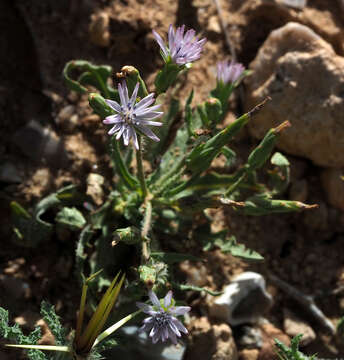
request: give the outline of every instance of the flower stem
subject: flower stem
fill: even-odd
[[[144,175],[142,159],[141,140],[141,138],[139,134],[138,137],[139,148],[140,149],[136,150],[136,159],[137,163],[138,175],[137,173],[140,182],[142,193],[143,199],[145,199],[148,193]]]
[[[152,205],[150,201],[149,200],[146,204],[146,208],[144,217],[143,221],[143,225],[141,233],[142,245],[142,253],[143,263],[147,263],[150,257],[150,241],[148,235],[149,230],[151,226],[152,212]]]

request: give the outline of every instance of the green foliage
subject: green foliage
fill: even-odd
[[[63,328],[60,322],[60,318],[55,312],[54,306],[45,301],[42,301],[41,306],[41,314],[55,338],[55,341],[57,345],[66,345],[67,343],[67,332],[65,328]]]
[[[35,330],[28,335],[24,335],[18,324],[11,326],[9,324],[9,320],[8,311],[0,307],[0,336],[21,345],[27,345],[34,344],[40,339],[41,335],[40,327],[36,327]],[[29,359],[34,360],[46,360],[47,358],[43,352],[39,350],[30,349],[28,352]]]
[[[300,334],[296,336],[291,340],[291,345],[292,346],[288,347],[277,339],[275,339],[275,345],[277,348],[277,354],[281,360],[315,360],[317,355],[313,355],[309,357],[305,355],[301,352],[298,350],[300,339],[302,338],[302,334]]]

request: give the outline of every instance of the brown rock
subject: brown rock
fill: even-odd
[[[327,169],[323,171],[321,178],[322,182],[323,188],[326,194],[328,202],[332,206],[341,210],[344,210],[344,180],[341,178],[344,174],[343,170],[339,169]]]
[[[245,349],[239,352],[239,360],[257,360],[259,355],[259,350],[257,349]]]
[[[105,12],[101,12],[97,14],[93,14],[91,17],[91,22],[89,28],[90,39],[92,43],[98,46],[103,47],[108,47],[110,44],[109,20],[109,15]]]
[[[303,334],[303,335],[300,341],[300,346],[306,346],[312,342],[316,339],[316,335],[312,328],[309,325],[299,318],[293,313],[286,309],[284,309],[284,324],[283,322],[284,329],[287,335],[293,337],[299,334]]]
[[[274,338],[276,338],[288,346],[290,345],[290,341],[289,337],[280,330],[270,323],[265,324],[261,325],[263,336],[263,345],[260,351],[259,355],[258,360],[270,360],[276,358],[276,349],[275,345]]]
[[[272,101],[268,102],[249,125],[249,129],[252,135],[258,138],[262,138],[270,127],[274,127],[286,120],[291,121],[292,127],[282,133],[277,146],[288,153],[309,158],[317,165],[333,167],[344,166],[344,157],[338,156],[344,149],[344,144],[341,140],[344,135],[344,123],[339,121],[338,114],[343,113],[344,109],[343,91],[344,87],[344,58],[336,55],[332,47],[309,28],[297,23],[290,23],[272,32],[260,49],[257,56],[250,66],[254,73],[247,80],[247,94],[246,109],[251,108],[268,96],[272,96]]]
[[[207,317],[202,317],[195,320],[191,326],[190,332],[192,335],[188,349],[188,358],[196,359],[197,358],[201,359],[222,360],[238,360],[238,355],[235,343],[232,334],[231,328],[226,324],[211,324]]]

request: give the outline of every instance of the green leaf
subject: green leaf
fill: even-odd
[[[47,324],[53,335],[54,335],[55,339],[57,345],[68,345],[68,342],[66,338],[68,333],[66,329],[62,327],[61,323],[60,322],[60,318],[55,312],[54,306],[45,301],[42,301],[41,306],[41,316],[42,314],[44,320]]]
[[[279,356],[281,360],[315,360],[317,355],[313,355],[309,357],[305,355],[301,352],[298,350],[300,339],[302,338],[302,334],[299,334],[292,339],[290,348],[277,339],[276,338],[274,339],[275,343],[276,348],[277,347],[278,351],[277,355]]]
[[[193,149],[191,153],[187,156],[186,163],[188,169],[195,173],[200,173],[206,170],[210,167],[211,163],[216,156],[220,153],[222,149],[240,130],[249,120],[250,116],[248,112],[242,116],[228,126],[217,134],[204,143],[200,144]]]
[[[87,88],[82,85],[91,85],[95,87],[107,98],[118,99],[118,92],[109,85],[108,84],[108,80],[110,77],[112,72],[112,68],[106,65],[102,65],[98,66],[90,63],[90,62],[82,60],[73,60],[66,64],[63,70],[63,76],[67,86],[72,90],[80,93],[84,93],[88,92]],[[71,74],[74,70],[82,73],[77,80],[73,80],[71,77]]]
[[[82,231],[79,236],[79,237],[76,248],[76,256],[75,267],[76,269],[75,273],[81,282],[82,284],[82,274],[84,274],[84,264],[87,257],[85,253],[85,248],[88,243],[91,239],[94,233],[91,230],[91,225],[87,225]]]
[[[4,308],[0,307],[0,337],[13,341],[20,345],[32,345],[36,344],[39,339],[40,339],[41,335],[40,327],[36,327],[34,331],[29,334],[28,336],[24,335],[18,324],[11,326],[9,324],[9,319],[8,312]],[[32,349],[28,351],[28,358],[32,360],[46,360],[47,358],[43,352],[39,350],[34,350]]]
[[[159,71],[156,77],[155,82],[156,91],[158,95],[167,91],[167,90],[176,80],[178,76],[179,72],[180,72],[186,67],[184,66],[180,66],[171,62],[169,63],[165,63],[163,69]]]
[[[344,316],[338,321],[337,328],[337,332],[340,336],[344,337]]]
[[[218,296],[222,294],[224,292],[218,291],[213,291],[209,289],[203,287],[193,286],[195,285],[182,284],[174,283],[173,281],[172,285],[173,287],[183,291],[192,291],[201,292],[203,291],[213,296]]]
[[[248,249],[242,244],[238,244],[234,236],[231,236],[229,239],[221,243],[220,241],[214,243],[220,248],[223,253],[231,253],[234,257],[238,257],[244,259],[244,260],[255,261],[261,261],[265,259],[260,255],[260,254],[253,250],[249,249]]]
[[[273,190],[272,189],[273,194],[279,194],[286,190],[289,184],[290,180],[290,165],[288,159],[280,153],[276,152],[271,159],[271,163],[277,167],[269,172],[270,180]]]
[[[171,264],[179,262],[186,260],[197,261],[202,261],[202,259],[194,256],[193,255],[176,253],[157,252],[153,252],[152,251],[151,256],[154,260],[163,262],[169,264]]]
[[[77,230],[81,229],[85,226],[86,222],[86,221],[81,212],[74,207],[73,208],[65,207],[63,209],[59,211],[55,218],[55,220],[58,224],[71,230]]]

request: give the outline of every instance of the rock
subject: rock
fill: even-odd
[[[38,326],[40,326],[42,335],[40,339],[38,340],[37,344],[40,345],[55,345],[55,338],[47,324],[43,319],[41,319],[37,321],[35,325]]]
[[[54,166],[56,168],[66,166],[68,158],[63,143],[54,132],[47,128],[42,127],[39,122],[32,120],[25,126],[16,132],[13,137],[13,141],[20,149],[23,153],[25,155],[37,162],[46,161],[50,166]]]
[[[219,23],[219,19],[217,15],[216,16],[214,15],[209,18],[207,29],[208,31],[213,32],[219,34],[221,33],[221,27]]]
[[[15,165],[9,162],[6,162],[0,165],[0,181],[3,182],[11,184],[20,183],[22,182],[22,177],[19,171]]]
[[[283,5],[298,9],[303,9],[307,4],[307,0],[275,0],[279,3]]]
[[[86,194],[90,196],[94,202],[95,204],[99,206],[103,204],[103,199],[104,195],[103,191],[102,186],[104,183],[104,177],[98,174],[94,173],[90,173],[87,178],[87,189]]]
[[[99,12],[101,13],[93,14],[91,17],[91,22],[89,26],[89,29],[90,41],[94,44],[101,47],[108,47],[110,44],[109,20],[109,15],[105,12]]]
[[[56,119],[56,123],[65,130],[71,132],[75,129],[78,124],[78,116],[76,113],[76,107],[73,105],[68,105],[64,107],[63,107],[58,114]]]
[[[294,182],[292,182],[289,191],[289,199],[295,201],[303,202],[303,203],[307,201],[308,195],[308,185],[307,181],[304,179],[302,180],[298,180]]]
[[[232,325],[237,325],[245,323],[256,323],[262,315],[269,309],[272,304],[272,296],[266,291],[265,280],[260,274],[252,272],[244,272],[235,277],[230,284],[223,289],[224,293],[215,299],[214,303],[210,307],[210,315],[227,322]]]
[[[239,334],[237,338],[237,343],[240,347],[245,348],[252,349],[261,348],[262,346],[262,333],[260,329],[245,325],[244,325],[239,328]]]
[[[258,360],[270,360],[276,358],[276,349],[274,339],[276,338],[283,343],[288,346],[290,346],[290,341],[289,337],[280,330],[270,323],[266,323],[261,325],[263,336],[263,345],[260,351],[259,355]]]
[[[191,334],[189,345],[187,351],[187,358],[194,359],[227,360],[227,359],[236,360],[238,359],[238,355],[235,343],[232,334],[231,328],[226,324],[211,324],[208,318],[204,317],[195,319],[191,326],[190,334]]]
[[[239,352],[239,359],[242,360],[257,360],[259,355],[259,350],[257,349],[245,349]]]
[[[303,335],[300,341],[300,346],[306,346],[312,342],[316,339],[316,335],[313,329],[306,323],[302,320],[298,318],[295,314],[286,309],[282,312],[284,313],[284,323],[283,321],[284,330],[289,337],[293,337],[299,334],[303,334]]]
[[[344,58],[336,55],[332,47],[309,28],[297,23],[289,23],[283,27],[273,31],[260,49],[255,59],[249,66],[254,71],[247,79],[246,108],[250,109],[268,96],[272,98],[255,117],[253,121],[249,123],[249,130],[254,137],[262,138],[269,129],[276,126],[286,120],[290,121],[292,126],[281,134],[277,146],[288,153],[308,158],[319,166],[338,167],[344,166],[344,157],[338,155],[344,152],[344,123],[338,120],[338,115],[344,112]]]
[[[208,282],[207,277],[207,270],[205,266],[201,262],[197,262],[197,263],[186,260],[180,264],[180,269],[184,272],[186,273],[187,277],[186,281],[187,283],[195,286],[202,287],[206,286]]]
[[[344,173],[342,169],[325,169],[322,173],[321,177],[322,181],[323,188],[326,194],[327,200],[330,205],[341,210],[344,210],[344,181],[342,177]]]

